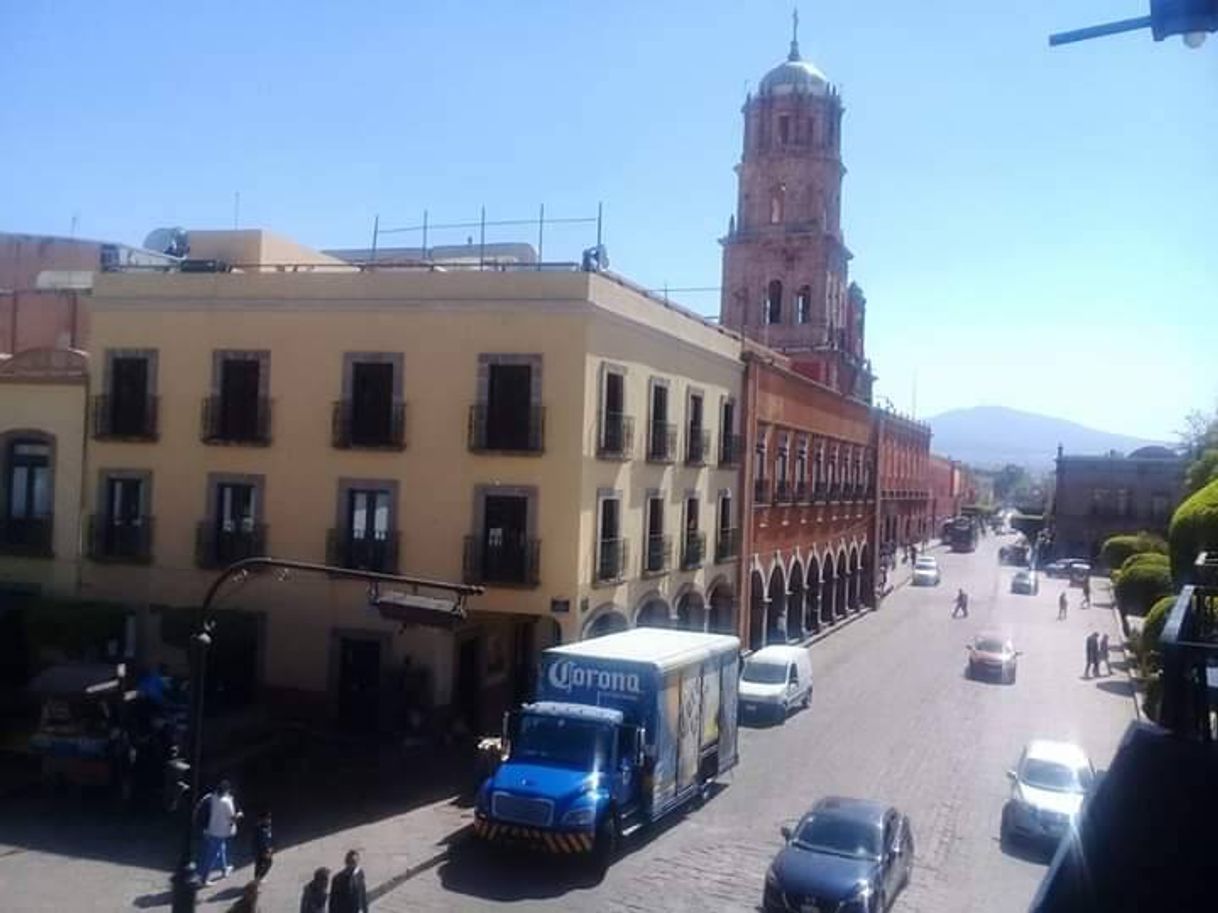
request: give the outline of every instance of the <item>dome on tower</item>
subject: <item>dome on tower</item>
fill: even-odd
[[[763,95],[780,95],[796,93],[823,95],[828,92],[829,84],[827,77],[812,63],[801,58],[796,34],[793,35],[787,60],[772,69],[761,79],[759,93]],[[795,29],[799,28],[797,14],[795,20]]]

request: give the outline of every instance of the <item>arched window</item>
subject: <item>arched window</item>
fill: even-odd
[[[811,318],[811,291],[810,286],[805,285],[800,287],[796,295],[796,322],[799,324],[806,324],[810,322]]]
[[[783,290],[781,281],[772,279],[767,288],[766,305],[765,312],[767,324],[778,324],[782,322],[782,300]]]

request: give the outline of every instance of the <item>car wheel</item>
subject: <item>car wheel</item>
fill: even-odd
[[[1000,846],[1007,847],[1011,842],[1011,827],[1010,820],[1011,814],[1009,804],[1003,806],[1000,824]]]
[[[809,688],[804,697],[800,706],[804,709],[806,709],[810,706],[812,698],[812,690],[813,689]]]
[[[608,868],[616,854],[619,840],[619,830],[615,810],[609,808],[596,832],[592,856],[595,867],[603,873]]]
[[[1015,667],[1012,667],[1007,677],[1007,683],[1013,685],[1016,681],[1016,673],[1017,671]]]

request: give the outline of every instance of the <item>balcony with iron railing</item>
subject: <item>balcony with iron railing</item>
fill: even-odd
[[[600,583],[620,582],[625,576],[629,552],[628,541],[622,538],[610,538],[600,540],[597,547],[594,571],[594,583]]]
[[[1218,555],[1201,553],[1190,573],[1192,581],[1179,590],[1158,640],[1158,685],[1147,693],[1147,704],[1157,722],[1130,722],[1113,759],[1084,804],[1075,831],[1056,854],[1029,909],[1039,913],[1064,913],[1080,910],[1132,911],[1212,909],[1217,890],[1214,879],[1213,844],[1218,803],[1218,745],[1215,741],[1215,719],[1218,712]],[[1143,659],[1153,653],[1145,643],[1140,648]],[[1158,690],[1157,710],[1150,691]]]
[[[670,566],[672,543],[671,537],[663,535],[649,535],[646,540],[643,558],[642,572],[644,576],[661,574],[667,572]]]
[[[794,489],[791,482],[786,479],[778,479],[775,485],[774,492],[774,503],[787,504],[791,503],[794,497]]]
[[[633,417],[619,412],[601,412],[598,421],[597,456],[602,459],[615,460],[625,460],[630,458],[633,452],[634,430]]]
[[[242,524],[228,529],[213,520],[199,523],[196,530],[196,564],[202,568],[224,568],[238,560],[266,555],[266,539],[267,527],[263,524]]]
[[[699,531],[687,531],[683,536],[682,559],[681,563],[684,570],[700,568],[704,563],[706,550],[706,534]]]
[[[743,435],[726,433],[720,435],[719,443],[720,447],[719,456],[719,464],[721,468],[735,468],[740,465],[743,443]]]
[[[647,461],[657,463],[674,463],[676,453],[677,431],[676,424],[652,421],[648,426]]]
[[[369,415],[365,411],[355,409],[351,399],[335,401],[332,407],[332,445],[339,449],[370,449],[403,450],[406,442],[405,429],[406,408],[404,403],[394,403],[382,414]]]
[[[397,573],[399,565],[399,532],[395,530],[365,531],[361,534],[345,529],[334,528],[327,531],[327,563],[336,567],[385,573]]]
[[[804,480],[799,480],[794,483],[793,500],[800,503],[805,503],[810,500],[810,487]]]
[[[717,533],[715,552],[715,563],[724,563],[739,558],[741,542],[740,530],[736,528],[720,528]]]
[[[204,443],[258,446],[265,446],[271,444],[271,422],[273,401],[266,397],[254,397],[238,403],[230,402],[226,397],[210,396],[203,399],[201,414],[201,438]]]
[[[464,539],[463,572],[464,582],[480,585],[526,588],[537,587],[540,582],[540,539],[525,538],[516,543],[493,543],[480,535],[469,535]]]
[[[91,411],[93,437],[98,440],[153,441],[158,438],[158,419],[159,397],[149,396],[134,400],[102,394],[93,397]]]
[[[29,557],[53,557],[53,516],[48,514],[40,517],[8,517],[0,518],[0,553],[12,556]]]
[[[691,466],[702,466],[707,463],[710,453],[710,432],[692,425],[688,430],[686,446],[685,463]]]
[[[100,562],[117,562],[146,563],[151,560],[154,519],[148,516],[142,516],[118,519],[102,514],[94,514],[89,517],[87,530],[89,555],[92,560]]]
[[[544,450],[545,428],[545,406],[532,406],[516,413],[492,409],[485,403],[477,403],[470,407],[468,419],[468,447],[471,452],[486,453],[541,454]]]

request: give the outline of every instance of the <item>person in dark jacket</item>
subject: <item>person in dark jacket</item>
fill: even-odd
[[[330,878],[330,869],[322,867],[315,870],[313,877],[305,886],[302,892],[299,913],[327,913],[327,906]]]
[[[369,913],[365,876],[363,871],[359,866],[359,852],[350,849],[345,856],[345,867],[332,878],[328,913]]]
[[[273,860],[272,816],[270,812],[264,810],[260,815],[253,831],[252,840],[252,854],[254,861],[254,871],[255,879],[262,880],[270,870]]]
[[[259,881],[251,881],[245,885],[238,900],[228,909],[227,913],[258,913],[261,909],[259,901]]]
[[[1099,674],[1099,636],[1097,632],[1093,631],[1086,637],[1086,663],[1084,677],[1088,678],[1092,677],[1092,669],[1097,678]]]

